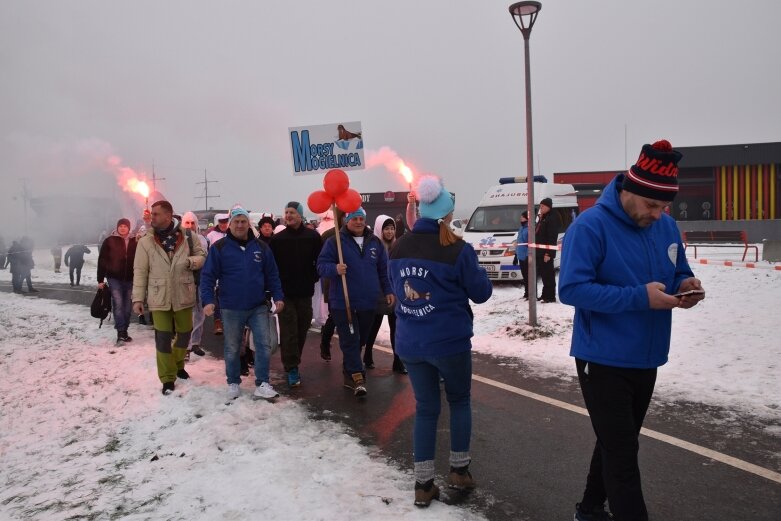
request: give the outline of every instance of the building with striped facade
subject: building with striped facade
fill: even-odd
[[[742,144],[689,147],[674,147],[684,155],[679,164],[679,193],[669,210],[671,214],[677,221],[763,221],[781,219],[781,198],[778,193],[781,182],[781,142]],[[554,173],[554,182],[572,184],[577,189],[581,211],[593,205],[603,189],[621,170]]]

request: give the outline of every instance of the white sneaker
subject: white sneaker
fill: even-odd
[[[230,384],[228,385],[228,389],[227,396],[229,400],[237,399],[240,395],[240,389],[239,384],[235,384]]]
[[[268,382],[264,382],[257,386],[254,395],[256,398],[269,399],[277,398],[279,395],[274,389]]]

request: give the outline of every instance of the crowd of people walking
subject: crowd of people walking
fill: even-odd
[[[281,224],[268,215],[252,224],[249,212],[239,205],[216,217],[216,226],[203,236],[193,211],[177,216],[168,200],[156,201],[144,216],[144,228],[132,233],[130,219],[122,218],[98,248],[97,285],[110,288],[117,343],[132,342],[128,332],[132,314],[143,318],[148,309],[154,329],[157,373],[165,396],[174,391],[177,379],[190,379],[186,366],[189,352],[204,354],[200,346],[205,317],[214,316],[215,334],[222,335],[228,400],[241,396],[240,379],[254,366],[254,398],[272,400],[280,396],[270,380],[269,369],[272,346],[278,344],[288,390],[304,385],[302,353],[314,315],[313,294],[321,292],[327,308],[321,329],[320,357],[330,363],[332,336],[336,330],[342,358],[343,385],[361,400],[369,394],[367,371],[374,368],[373,346],[386,316],[389,324],[394,373],[408,375],[416,403],[413,436],[414,504],[425,508],[441,495],[435,480],[437,428],[443,391],[449,408],[450,446],[446,485],[466,491],[478,486],[470,471],[472,423],[471,403],[473,314],[470,303],[483,303],[492,296],[492,286],[473,249],[450,230],[455,202],[439,177],[423,176],[408,204],[406,232],[402,219],[380,214],[369,228],[363,208],[326,215],[317,231],[306,220],[304,205],[294,200],[286,203]],[[681,157],[666,140],[644,146],[637,163],[608,184],[596,205],[573,222],[564,240],[559,286],[560,300],[575,307],[571,354],[596,438],[583,497],[575,506],[575,521],[648,520],[638,466],[638,436],[653,393],[657,368],[666,363],[670,345],[672,308],[692,308],[704,298],[704,291],[689,267],[675,222],[664,211],[678,193],[677,164]],[[521,215],[515,253],[523,276],[524,298],[536,298],[528,293],[528,259],[532,254],[543,282],[541,302],[556,302],[555,260],[560,223],[550,198],[542,199],[536,223],[525,210]],[[26,236],[6,249],[0,239],[0,268],[11,267],[13,291],[21,294],[24,281],[32,293],[33,241]],[[73,244],[64,255],[72,286],[79,286],[87,246]],[[62,247],[51,249],[56,272]],[[529,226],[534,226],[535,244],[528,244]]]

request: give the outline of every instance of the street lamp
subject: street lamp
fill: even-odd
[[[533,217],[535,212],[534,195],[532,123],[529,40],[532,28],[541,9],[541,3],[537,1],[521,1],[513,4],[509,7],[509,11],[516,25],[522,33],[524,41],[525,61],[526,124],[527,160],[527,185],[528,197],[527,208],[529,217],[528,234],[528,241],[530,245],[535,244],[535,221]],[[536,251],[534,247],[528,246],[528,267],[527,290],[529,297],[529,326],[537,327],[537,312],[536,308],[537,296]]]

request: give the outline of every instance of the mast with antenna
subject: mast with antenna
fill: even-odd
[[[220,181],[213,180],[209,180],[207,176],[207,171],[208,170],[204,169],[204,182],[198,182],[195,184],[204,184],[204,196],[196,197],[196,199],[205,199],[205,206],[204,210],[209,210],[208,200],[209,198],[209,192],[208,187],[210,183],[217,183]],[[212,195],[211,198],[219,198],[219,195]]]

